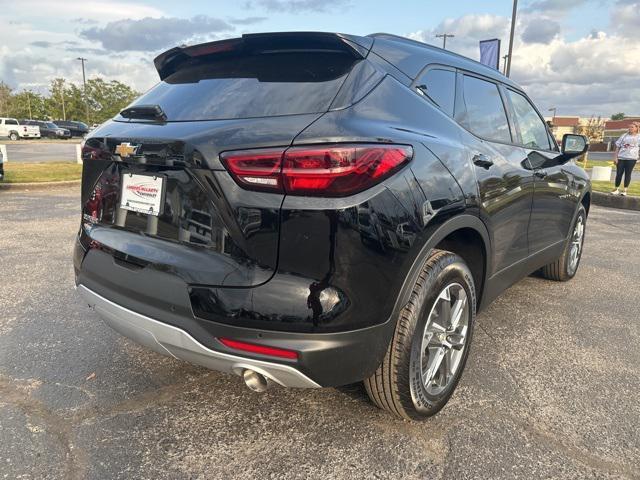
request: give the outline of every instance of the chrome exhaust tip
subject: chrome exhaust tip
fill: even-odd
[[[243,379],[247,387],[253,391],[260,393],[264,392],[270,387],[270,382],[267,377],[255,371],[246,368],[243,372]]]

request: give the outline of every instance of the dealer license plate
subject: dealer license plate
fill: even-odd
[[[120,207],[127,210],[158,216],[161,212],[164,201],[164,184],[165,178],[162,176],[158,176],[135,174],[123,174],[122,179],[122,190],[121,194]]]

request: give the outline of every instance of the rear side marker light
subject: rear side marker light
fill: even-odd
[[[268,191],[297,195],[328,197],[339,197],[351,195],[365,190],[387,178],[411,160],[413,153],[412,147],[401,145],[375,144],[358,144],[352,145],[336,144],[331,145],[304,147],[295,147],[279,150],[252,150],[222,153],[221,159],[238,184],[246,189]]]
[[[261,345],[234,340],[226,338],[217,338],[221,343],[227,347],[232,349],[251,353],[255,353],[273,357],[275,357],[296,360],[298,359],[298,352],[290,350],[283,349]]]

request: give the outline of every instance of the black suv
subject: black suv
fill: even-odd
[[[89,127],[84,123],[79,121],[57,120],[52,123],[57,126],[69,130],[71,137],[82,137],[86,135],[89,131]]]
[[[30,125],[39,127],[42,139],[48,137],[53,138],[66,139],[71,138],[71,134],[69,130],[61,127],[49,121],[35,120],[23,120],[20,124]]]
[[[291,387],[330,387],[362,381],[375,404],[405,418],[421,419],[437,412],[449,399],[460,377],[469,352],[476,313],[517,280],[539,269],[546,278],[566,281],[575,275],[580,259],[591,192],[587,174],[571,160],[586,150],[586,138],[568,134],[559,149],[540,114],[519,86],[489,67],[440,49],[385,33],[363,37],[325,33],[262,34],[169,50],[154,59],[161,82],[113,119],[92,132],[83,149],[82,218],[74,255],[77,288],[84,299],[116,330],[155,351],[243,377],[249,387],[260,392],[273,383]]]

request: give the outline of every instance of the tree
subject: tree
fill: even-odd
[[[8,111],[10,117],[14,117],[20,119],[38,119],[46,117],[44,97],[41,95],[28,90],[12,95]]]
[[[10,105],[12,93],[12,89],[4,82],[0,81],[0,116],[7,117]]]
[[[28,90],[16,93],[5,83],[0,82],[0,116],[6,116],[20,118],[45,119],[56,120],[65,119],[97,123],[101,123],[113,117],[140,94],[125,84],[116,80],[108,81],[98,77],[87,80],[87,102],[89,106],[89,120],[86,116],[84,90],[82,86],[67,82],[64,78],[57,78],[51,81],[48,97]]]
[[[92,122],[101,123],[113,117],[134,100],[140,94],[125,84],[116,80],[106,81],[99,77],[87,80],[87,94],[89,105],[90,116]]]
[[[625,113],[621,112],[620,112],[612,115],[611,118],[613,120],[623,120],[625,117]]]
[[[66,83],[66,80],[62,78],[57,78],[52,81],[49,88],[50,96],[45,100],[47,115],[53,120],[66,120],[67,116],[67,106],[70,102],[69,93],[69,88]]]
[[[581,134],[586,136],[592,142],[599,142],[603,141],[605,122],[600,116],[596,117],[592,115],[585,125],[582,125],[579,130]]]

